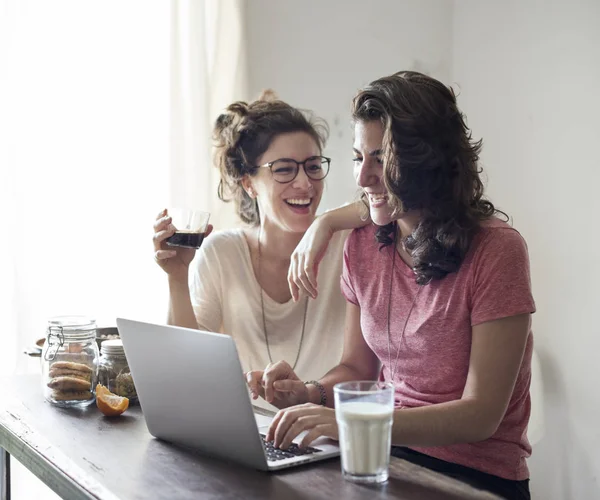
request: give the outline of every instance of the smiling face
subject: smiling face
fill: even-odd
[[[256,197],[260,212],[265,221],[274,224],[287,231],[294,232],[305,232],[313,221],[323,193],[324,180],[316,181],[309,178],[301,166],[294,181],[286,183],[280,183],[275,180],[269,168],[258,168],[257,174],[244,180],[244,187],[250,195]],[[269,147],[257,160],[256,165],[263,165],[283,158],[303,162],[310,158],[321,154],[320,148],[313,137],[305,132],[293,132],[278,135],[274,138]]]
[[[383,181],[382,145],[384,134],[383,126],[379,120],[357,121],[355,125],[354,138],[354,172],[357,183],[367,195],[371,218],[376,225],[385,226],[399,217],[394,216],[394,211],[388,202],[389,197]]]

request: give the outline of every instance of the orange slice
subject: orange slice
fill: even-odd
[[[98,384],[96,388],[96,405],[105,416],[117,416],[122,414],[129,407],[129,398],[118,396],[109,391],[105,386]]]

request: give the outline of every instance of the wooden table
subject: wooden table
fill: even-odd
[[[389,482],[378,486],[357,485],[341,479],[339,458],[272,473],[261,472],[207,457],[153,438],[149,433],[139,406],[131,408],[119,418],[111,419],[102,416],[95,406],[82,410],[54,408],[43,400],[39,376],[16,377],[3,383],[0,398],[0,453],[5,459],[0,465],[9,465],[10,455],[22,463],[59,495],[68,499],[193,499],[205,498],[286,499],[385,499],[390,498],[413,499],[491,499],[496,497],[392,456]],[[10,492],[5,488],[3,499],[10,498]],[[0,478],[6,478],[6,466]]]

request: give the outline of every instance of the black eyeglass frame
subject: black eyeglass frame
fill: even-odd
[[[301,162],[295,160],[290,158],[280,158],[262,165],[255,166],[254,169],[265,168],[269,168],[274,180],[279,183],[284,184],[291,182],[298,176],[300,170],[300,166],[302,166],[308,178],[312,180],[319,181],[326,178],[330,170],[331,158],[320,155],[312,156]],[[289,162],[296,164],[296,171],[294,176],[290,180],[284,181],[280,181],[276,179],[272,169],[273,165],[281,161]],[[321,165],[327,164],[327,168],[325,174],[319,178],[314,178],[307,170],[306,163],[317,158],[321,158]]]

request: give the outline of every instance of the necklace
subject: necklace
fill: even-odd
[[[261,305],[262,318],[264,335],[269,359],[270,363],[273,363],[270,348],[269,340],[266,325],[263,290],[263,289],[259,282]],[[295,361],[291,370],[295,370],[299,357],[305,332],[305,328],[309,297],[307,295],[305,302],[302,329]],[[258,275],[260,280],[261,272],[261,266],[262,260],[261,243],[262,227],[260,227],[258,237]]]
[[[398,251],[396,247],[396,232],[394,238],[394,244],[392,260],[392,270],[390,274],[390,280],[388,297],[387,318],[387,334],[388,356],[388,366],[390,370],[391,380],[394,384],[394,376],[395,376],[401,348],[406,328],[417,299],[424,286],[420,286],[414,296],[408,313],[405,320],[400,337],[397,350],[394,364],[392,368],[391,343],[390,318],[391,316],[391,306],[393,286],[396,254]]]

